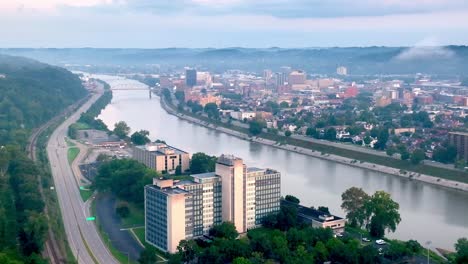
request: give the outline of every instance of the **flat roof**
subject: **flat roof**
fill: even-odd
[[[166,194],[169,196],[174,195],[185,194],[189,194],[189,192],[180,188],[176,187],[159,188],[158,186],[154,185],[147,185],[148,188],[151,188],[158,191]]]
[[[247,172],[256,172],[265,171],[265,169],[263,169],[255,167],[248,167],[247,170]]]
[[[454,134],[468,136],[468,133],[467,132],[463,132],[453,131],[454,132],[449,132],[449,134]]]
[[[297,208],[298,215],[302,215],[304,217],[320,222],[329,222],[333,221],[342,220],[343,218],[330,214],[327,214],[316,209],[307,207],[302,205],[298,205],[289,201],[283,200],[282,198],[281,203],[285,203],[291,205],[295,205]],[[324,219],[321,219],[320,216],[333,216],[333,219],[328,220]]]
[[[151,153],[153,153],[157,155],[165,155],[163,156],[167,155],[165,154],[158,149],[153,151],[147,149],[147,145],[137,145],[139,146],[135,146],[135,147]],[[165,144],[164,144],[165,146],[161,148],[164,149],[169,149],[174,151],[175,153],[173,154],[185,154],[189,153],[184,151],[169,145]]]
[[[198,178],[202,179],[211,178],[217,177],[215,172],[207,172],[207,173],[191,174],[190,176],[194,178]]]

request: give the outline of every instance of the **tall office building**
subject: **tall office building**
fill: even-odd
[[[464,159],[462,160],[468,161],[468,133],[460,132],[450,132],[449,135],[449,143],[457,148],[457,158],[460,159]]]
[[[305,84],[306,80],[306,74],[305,72],[300,70],[295,70],[297,71],[293,71],[289,74],[288,83],[291,85],[298,85]]]
[[[348,73],[348,71],[346,67],[342,66],[341,66],[337,68],[337,74],[340,75],[347,75]]]
[[[278,86],[282,86],[286,84],[287,84],[288,81],[287,74],[283,72],[278,72],[276,73],[275,74],[275,78],[277,87]]]
[[[186,72],[186,84],[189,88],[190,87],[196,86],[197,82],[197,71],[194,69],[187,69]]]
[[[145,186],[145,236],[147,242],[164,251],[175,252],[180,240],[196,238],[207,234],[212,227],[224,221],[233,222],[239,233],[244,233],[249,229],[259,226],[263,218],[268,215],[280,211],[280,173],[270,169],[247,168],[242,159],[229,155],[223,155],[218,158],[215,172],[191,175],[193,180],[176,181],[169,179],[154,179],[153,184]]]

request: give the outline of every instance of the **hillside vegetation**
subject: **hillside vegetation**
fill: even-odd
[[[87,92],[82,85],[80,79],[65,69],[54,67],[24,58],[0,55],[0,263],[45,263],[40,254],[44,245],[48,228],[47,219],[43,212],[45,206],[38,189],[38,175],[43,172],[26,156],[25,146],[32,130],[59,113],[69,105],[85,96]]]

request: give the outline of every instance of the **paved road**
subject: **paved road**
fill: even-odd
[[[118,263],[108,250],[102,241],[93,222],[87,222],[85,218],[89,216],[89,203],[83,203],[80,196],[78,185],[67,159],[67,145],[65,141],[69,125],[76,122],[82,112],[86,111],[101,95],[103,91],[101,86],[98,93],[93,95],[78,111],[73,114],[52,133],[47,146],[47,152],[55,185],[62,215],[67,238],[72,251],[79,263],[96,263],[109,264]]]
[[[131,260],[137,261],[140,256],[140,254],[144,249],[135,239],[129,230],[121,230],[121,221],[119,217],[114,210],[115,206],[116,200],[115,196],[111,194],[101,194],[97,196],[95,201],[96,209],[96,213],[100,220],[100,224],[103,230],[108,234],[112,244],[121,252],[125,254],[129,254]]]

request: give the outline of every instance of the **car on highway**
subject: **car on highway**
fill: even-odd
[[[380,239],[379,239],[374,242],[378,245],[385,245],[386,243],[384,240]]]

